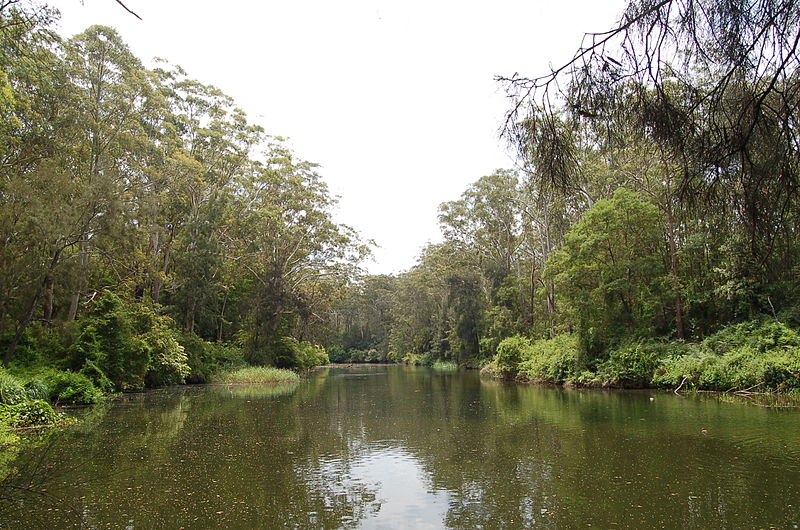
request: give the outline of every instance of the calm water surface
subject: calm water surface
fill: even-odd
[[[23,455],[23,459],[42,458],[39,470],[56,505],[26,502],[15,515],[5,514],[2,527],[183,528],[533,528],[797,528],[800,523],[800,412],[720,402],[713,398],[682,398],[669,393],[580,391],[507,384],[481,380],[476,372],[444,372],[400,366],[357,366],[321,370],[298,385],[274,387],[220,386],[182,387],[126,397],[84,425],[54,437],[54,443]]]

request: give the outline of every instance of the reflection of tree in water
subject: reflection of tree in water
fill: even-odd
[[[42,510],[30,510],[30,505],[36,505],[47,511],[61,512],[75,523],[80,523],[80,511],[73,505],[64,500],[57,491],[51,492],[51,485],[58,479],[59,469],[47,460],[53,444],[52,438],[46,435],[47,440],[27,441],[40,447],[35,453],[30,453],[16,461],[0,484],[0,527],[13,527],[24,524],[27,528],[49,528],[48,521],[40,515]]]
[[[309,496],[313,499],[315,504],[322,506],[322,513],[309,512],[307,523],[312,526],[318,524],[326,527],[339,524],[354,525],[378,513],[382,504],[376,499],[380,486],[354,478],[351,470],[352,462],[346,458],[320,458],[307,466],[298,468],[298,476],[308,489]]]
[[[324,380],[312,380],[297,388],[261,386],[182,388],[123,397],[97,428],[83,427],[60,437],[48,454],[39,454],[51,469],[64,468],[67,472],[48,475],[39,489],[62,493],[64,502],[74,506],[73,512],[51,510],[33,499],[22,504],[21,519],[9,520],[12,527],[25,527],[24,521],[37,516],[45,527],[81,524],[90,527],[118,524],[126,526],[184,526],[223,525],[231,527],[276,526],[287,524],[292,526],[334,528],[357,523],[380,507],[375,502],[375,486],[348,478],[349,460],[334,461],[324,456],[324,446],[337,445],[312,421],[304,421],[300,412],[322,387]]]
[[[9,460],[4,461],[0,483],[0,527],[41,528],[50,528],[54,513],[70,525],[81,525],[82,515],[79,505],[73,502],[68,493],[73,486],[67,477],[87,464],[86,459],[79,458],[67,460],[56,456],[63,452],[65,441],[71,437],[97,425],[109,408],[106,404],[101,404],[77,413],[82,416],[82,424],[63,428],[36,429],[23,432],[20,445],[5,449],[3,456]]]

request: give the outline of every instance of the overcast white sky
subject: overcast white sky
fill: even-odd
[[[138,57],[146,62],[157,56],[184,67],[192,77],[222,89],[270,134],[285,136],[300,157],[321,164],[320,171],[335,195],[341,196],[336,219],[356,228],[365,238],[376,240],[375,261],[366,265],[371,273],[390,273],[409,269],[426,242],[439,240],[437,213],[439,203],[458,198],[468,184],[498,168],[513,168],[513,161],[496,135],[508,105],[501,88],[492,78],[497,74],[540,75],[572,56],[584,32],[606,30],[616,21],[624,6],[623,0],[488,0],[276,0],[270,1],[124,0],[143,20],[139,21],[110,0],[61,0],[53,3],[62,11],[61,32],[68,37],[95,23],[115,27]]]

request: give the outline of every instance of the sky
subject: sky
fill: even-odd
[[[425,243],[439,241],[438,204],[457,199],[469,184],[499,168],[514,168],[514,158],[498,134],[510,104],[494,75],[538,76],[567,61],[575,52],[584,33],[608,30],[620,16],[625,3],[620,0],[273,0],[269,1],[125,0],[125,4],[142,17],[141,21],[129,14],[113,0],[59,0],[51,3],[61,11],[60,32],[68,37],[95,23],[115,27],[134,53],[148,65],[155,56],[181,66],[195,79],[222,89],[269,134],[286,137],[298,157],[317,163],[332,193],[340,198],[335,218],[377,243],[372,260],[363,265],[373,274],[397,273],[411,268]]]

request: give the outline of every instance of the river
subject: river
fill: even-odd
[[[727,402],[714,396],[680,397],[668,392],[575,390],[510,384],[480,379],[476,371],[445,371],[401,366],[357,366],[322,369],[295,386],[217,386],[175,387],[121,398],[106,410],[91,413],[84,424],[53,436],[50,442],[21,456],[46,490],[46,497],[27,496],[17,512],[0,514],[2,527],[177,528],[576,528],[797,528],[800,523],[800,412]]]

